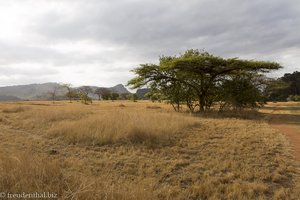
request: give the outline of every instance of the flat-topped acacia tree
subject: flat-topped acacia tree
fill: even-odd
[[[255,73],[260,74],[269,72],[272,70],[276,70],[281,68],[280,64],[273,62],[249,60],[245,60],[237,58],[230,58],[228,59],[212,55],[207,52],[191,49],[178,56],[164,56],[160,57],[158,65],[154,64],[141,64],[140,67],[131,70],[137,75],[127,83],[134,88],[138,88],[144,86],[150,87],[162,92],[166,96],[166,100],[170,98],[170,92],[176,86],[178,92],[182,91],[183,92],[187,91],[194,94],[193,98],[197,100],[200,112],[204,111],[207,103],[214,91],[214,87],[234,74],[245,73]],[[183,98],[186,96],[191,96],[189,95],[185,94]],[[177,101],[178,105],[181,102]]]

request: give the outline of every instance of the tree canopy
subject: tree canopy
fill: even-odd
[[[235,77],[247,74],[258,75],[282,68],[279,64],[274,62],[247,60],[236,58],[224,58],[210,54],[208,52],[191,49],[177,56],[163,56],[159,58],[159,64],[141,64],[140,67],[134,69],[133,71],[137,76],[127,83],[133,87],[131,88],[139,88],[143,86],[150,87],[155,93],[159,93],[173,105],[177,105],[173,108],[176,110],[180,109],[181,102],[186,102],[189,108],[193,111],[197,106],[201,112],[209,108],[212,102],[219,100],[221,100],[219,90],[226,85],[225,83],[231,80]]]

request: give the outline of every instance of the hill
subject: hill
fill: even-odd
[[[138,89],[136,93],[136,94],[138,97],[138,99],[144,99],[142,100],[149,99],[149,98],[145,96],[147,93],[151,91],[149,88],[141,88],[143,89]]]
[[[108,88],[113,92],[120,94],[124,94],[131,93],[123,86],[125,85],[119,84],[113,87]]]
[[[56,98],[59,99],[65,99],[64,94],[68,91],[63,86],[62,88],[60,84],[56,83],[44,83],[42,84],[34,84],[22,85],[10,86],[0,87],[0,101],[6,101],[13,100],[11,101],[22,100],[47,100],[51,99],[51,95],[48,93],[54,90],[54,88],[58,88],[57,91]],[[106,88],[111,91],[119,94],[130,93],[122,84],[118,84],[118,85],[111,87]],[[96,86],[90,86],[94,92],[98,87]]]

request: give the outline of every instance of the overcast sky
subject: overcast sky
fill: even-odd
[[[0,0],[0,86],[50,82],[60,82],[71,83],[75,86],[85,85],[111,86],[121,83],[126,84],[133,75],[129,70],[143,63],[153,63],[157,62],[159,55],[174,55],[191,48],[204,49],[216,55],[227,57],[237,57],[250,59],[278,61],[285,68],[271,76],[279,76],[286,72],[300,71],[300,0],[294,0],[191,0]]]

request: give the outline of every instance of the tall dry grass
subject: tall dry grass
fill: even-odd
[[[66,179],[60,169],[59,163],[45,158],[39,159],[35,156],[28,156],[31,154],[25,153],[21,154],[9,155],[0,154],[0,187],[2,191],[13,192],[25,192],[50,191],[60,192],[61,188],[66,188],[65,181],[66,183]]]
[[[175,135],[187,128],[197,125],[198,123],[195,118],[165,113],[156,113],[134,112],[119,110],[109,113],[94,114],[80,120],[72,121],[62,121],[56,124],[48,130],[51,135],[62,137],[70,143],[75,143],[90,145],[102,145],[116,143],[122,143],[143,144],[153,146],[170,144]]]
[[[7,191],[22,191],[46,190],[57,191],[62,199],[208,199],[212,200],[221,199],[296,199],[300,194],[296,187],[299,183],[297,166],[293,159],[288,141],[279,133],[274,130],[258,116],[244,117],[228,113],[217,116],[213,113],[193,116],[171,112],[164,104],[137,103],[121,102],[125,106],[120,106],[120,102],[102,102],[88,106],[77,104],[62,103],[37,105],[32,105],[28,103],[20,104],[0,105],[0,129],[0,152],[11,152],[10,157],[0,156],[0,187]],[[17,151],[23,151],[32,146],[31,152],[17,155]],[[160,107],[159,109],[150,109],[148,105]],[[159,146],[164,148],[145,148],[149,146]],[[18,107],[22,107],[23,111],[17,112]],[[54,150],[55,154],[50,154],[48,150]],[[14,112],[4,112],[5,108]]]
[[[15,107],[16,106],[12,107],[9,107],[2,110],[2,112],[7,113],[15,113],[24,112],[25,111],[24,107],[19,106]]]
[[[66,106],[58,105],[48,106],[31,106],[27,105],[4,108],[3,112],[8,114],[7,118],[11,119],[11,125],[28,130],[37,130],[46,134],[52,137],[58,137],[63,139],[69,143],[75,144],[92,145],[102,145],[118,143],[142,144],[153,147],[158,146],[170,145],[176,134],[184,131],[188,128],[199,124],[199,120],[191,116],[175,113],[170,113],[161,111],[152,110],[147,107],[143,107],[143,109],[128,109],[127,106],[118,107],[100,106],[96,105],[92,106],[88,106],[73,104]]]
[[[23,192],[27,194],[36,193],[40,194],[45,193],[57,194],[55,199],[68,200],[112,200],[116,199],[125,200],[151,199],[151,194],[143,188],[129,185],[119,185],[116,183],[112,183],[106,176],[98,177],[85,176],[82,174],[71,173],[67,170],[68,166],[65,162],[51,159],[45,156],[42,157],[38,156],[30,156],[31,152],[24,153],[7,156],[0,154],[0,188],[1,192],[13,194],[22,194]]]

